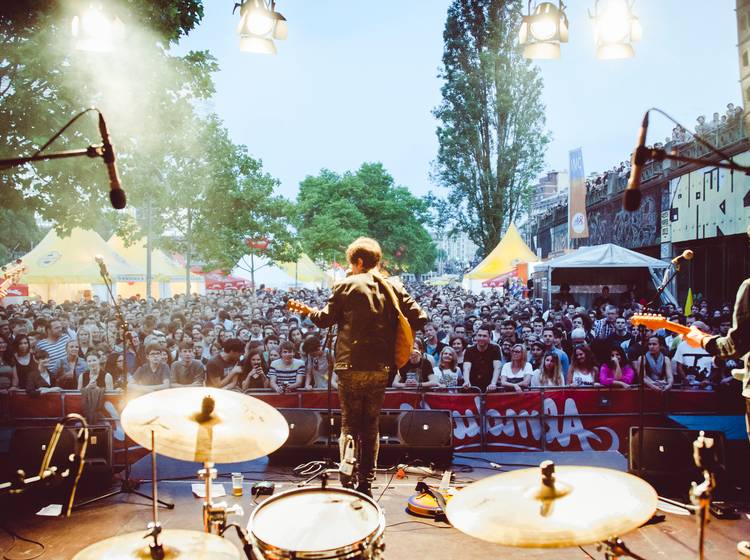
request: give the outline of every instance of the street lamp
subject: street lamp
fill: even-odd
[[[593,14],[589,14],[595,25],[595,35],[597,47],[597,59],[616,59],[633,58],[635,54],[632,43],[639,41],[642,34],[642,30],[639,19],[634,15],[632,9],[634,1],[622,0],[596,0]]]
[[[288,35],[288,29],[286,17],[275,11],[275,0],[243,0],[243,2],[235,5],[235,9],[240,8],[240,19],[237,30],[240,37],[240,51],[262,54],[276,54],[276,47],[273,40],[285,40]]]
[[[117,42],[123,39],[125,30],[123,22],[116,16],[108,15],[100,2],[92,2],[72,19],[71,30],[74,41],[75,49],[92,52],[109,52],[113,51]]]
[[[557,6],[550,2],[541,2],[537,4],[532,13],[531,6],[531,0],[528,1],[528,15],[523,16],[522,24],[519,33],[519,44],[524,46],[523,57],[533,59],[555,59],[560,58],[560,43],[568,42],[568,20],[564,10],[566,5],[560,0]]]

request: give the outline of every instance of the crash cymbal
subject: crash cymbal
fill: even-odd
[[[181,460],[200,462],[227,463],[251,460],[265,456],[277,449],[286,441],[289,433],[288,423],[276,409],[260,400],[241,393],[213,388],[187,387],[156,391],[136,398],[129,402],[122,413],[121,420],[124,431],[136,442],[147,449],[151,449],[151,431],[155,432],[157,453]]]
[[[202,532],[174,529],[161,532],[160,541],[164,549],[164,560],[187,559],[239,560],[240,556],[237,548],[229,541],[218,536]],[[134,559],[145,560],[151,560],[149,545],[152,539],[144,538],[145,531],[125,534],[109,538],[89,546],[75,555],[72,560],[130,560]]]
[[[648,483],[632,475],[610,469],[572,466],[555,467],[551,461],[545,461],[540,468],[518,470],[492,476],[471,484],[454,495],[447,508],[447,516],[455,528],[469,535],[489,542],[518,547],[564,547],[588,544],[623,535],[645,523],[656,510],[657,493]]]

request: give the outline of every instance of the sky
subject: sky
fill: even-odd
[[[277,0],[277,10],[288,19],[289,39],[277,42],[277,56],[240,53],[235,29],[239,16],[231,14],[232,0],[205,0],[205,16],[200,26],[179,44],[178,52],[207,49],[217,58],[221,69],[215,76],[216,94],[205,108],[216,112],[224,121],[234,141],[246,145],[253,156],[262,159],[266,171],[281,180],[280,193],[294,199],[301,180],[325,168],[341,173],[356,169],[364,162],[381,161],[398,183],[420,196],[430,191],[443,195],[447,192],[429,179],[437,153],[436,121],[431,112],[441,102],[439,71],[443,49],[442,33],[450,0],[356,0]],[[630,60],[600,61],[595,58],[593,31],[587,10],[593,10],[594,0],[569,0],[570,43],[562,45],[562,59],[537,62],[544,81],[543,99],[551,138],[543,169],[568,170],[568,151],[581,146],[586,173],[603,171],[630,157],[644,111],[650,107],[661,108],[692,130],[698,115],[725,111],[727,103],[741,104],[734,0],[637,0],[633,8],[643,27],[643,39],[635,45],[636,57]],[[663,141],[673,126],[657,114],[652,116],[647,143]]]

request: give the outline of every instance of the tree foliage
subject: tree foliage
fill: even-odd
[[[158,167],[160,154],[153,150],[165,135],[164,125],[193,111],[192,100],[206,98],[214,92],[210,74],[217,67],[209,54],[192,52],[182,58],[169,54],[168,46],[197,25],[203,15],[200,0],[124,0],[107,5],[115,6],[128,31],[127,47],[105,55],[74,50],[70,33],[72,10],[78,3],[22,0],[4,3],[0,10],[0,138],[3,156],[32,154],[74,115],[86,107],[98,106],[105,115],[116,151],[121,175],[130,199],[137,204],[140,194],[153,186],[131,180],[131,174],[143,166]],[[82,158],[39,163],[0,171],[0,188],[19,191],[24,207],[64,231],[76,226],[88,227],[94,208],[107,208],[106,173],[103,164]],[[50,147],[48,151],[83,148],[101,141],[95,118],[86,116],[78,121]],[[182,128],[169,129],[179,137]]]
[[[446,207],[455,218],[455,226],[467,232],[472,240],[487,254],[497,245],[504,231],[526,206],[531,195],[532,182],[542,169],[544,152],[548,139],[545,129],[544,107],[541,101],[542,82],[538,69],[522,57],[516,36],[521,22],[522,1],[517,0],[453,0],[448,12],[444,35],[442,103],[433,112],[440,122],[437,131],[439,151],[435,165],[437,182],[449,189]]]
[[[19,169],[0,171],[0,188],[16,193],[16,207],[51,223],[64,232],[75,226],[117,232],[128,241],[145,234],[148,213],[157,245],[187,253],[208,267],[229,270],[245,251],[245,237],[263,237],[271,239],[270,255],[282,257],[292,254],[288,222],[290,203],[272,193],[279,183],[263,171],[261,162],[252,158],[245,147],[234,144],[216,115],[201,115],[197,107],[214,94],[213,73],[219,69],[215,60],[206,50],[175,56],[169,48],[198,24],[204,14],[201,0],[113,0],[104,4],[126,24],[127,46],[103,55],[74,50],[69,29],[74,3],[22,1],[0,7],[0,133],[6,155],[33,153],[73,115],[88,106],[97,105],[105,115],[116,153],[129,208],[138,210],[136,220],[129,214],[108,209],[105,166],[82,158],[46,162]],[[49,150],[80,148],[101,141],[95,119],[84,117],[63,134]]]
[[[424,226],[429,219],[425,202],[413,196],[407,188],[395,185],[392,177],[380,163],[365,163],[355,173],[347,172],[341,175],[329,170],[323,170],[316,176],[309,176],[301,183],[297,200],[298,228],[303,248],[311,257],[328,262],[332,261],[345,262],[344,252],[349,243],[359,236],[366,235],[378,240],[384,252],[384,265],[393,271],[403,270],[418,274],[425,273],[432,269],[435,259],[435,246]]]

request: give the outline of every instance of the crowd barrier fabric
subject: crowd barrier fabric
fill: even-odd
[[[641,404],[639,389],[584,388],[548,388],[518,393],[478,393],[389,390],[385,396],[383,409],[411,410],[416,409],[450,410],[453,417],[453,438],[455,451],[615,451],[626,452],[628,448],[629,426],[638,425]],[[668,416],[676,414],[729,415],[744,413],[744,402],[738,391],[677,390],[662,393],[650,390],[644,391],[644,425],[649,426],[665,426],[668,422]],[[81,394],[77,392],[64,392],[32,396],[22,392],[0,395],[0,422],[7,425],[30,425],[50,423],[71,412],[82,412]],[[106,421],[111,423],[113,428],[114,462],[121,465],[125,462],[125,446],[129,444],[127,462],[132,463],[145,455],[146,451],[126,438],[118,418],[128,399],[126,394],[109,392],[105,398]],[[303,408],[325,410],[328,406],[327,391],[303,391],[281,394],[266,391],[251,394],[277,408]],[[331,408],[339,409],[338,395],[334,392],[331,396]]]

